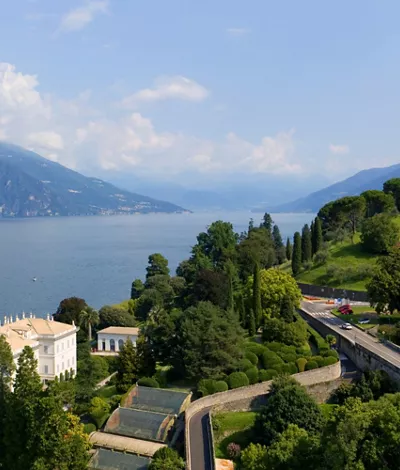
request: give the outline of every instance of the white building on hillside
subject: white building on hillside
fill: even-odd
[[[131,327],[121,327],[111,326],[102,330],[97,333],[98,339],[98,352],[119,352],[124,344],[128,338],[132,341],[133,345],[136,345],[136,341],[139,334],[139,328]]]
[[[0,328],[0,334],[5,336],[12,349],[15,363],[17,364],[20,354],[25,346],[31,346],[38,361],[38,371],[41,378],[44,383],[54,379],[55,377],[76,375],[76,361],[77,354],[76,337],[76,333],[78,329],[76,326],[54,321],[48,315],[47,319],[37,318],[31,315],[28,319],[23,313],[20,320],[17,315],[14,321],[12,317],[5,317],[4,324]]]

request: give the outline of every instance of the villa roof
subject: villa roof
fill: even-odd
[[[99,331],[98,330],[98,334],[112,334],[125,335],[129,335],[138,336],[139,334],[139,328],[133,327],[125,327],[111,326]]]
[[[73,325],[67,324],[41,318],[24,318],[26,319],[21,319],[7,325],[14,331],[26,331],[26,328],[33,330],[36,334],[41,335],[58,335],[69,331],[73,331],[77,328]]]

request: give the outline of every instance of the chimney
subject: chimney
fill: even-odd
[[[17,315],[16,313],[15,321],[19,321],[18,313]]]
[[[12,313],[9,317],[9,322],[10,324],[13,323],[13,318]]]
[[[33,318],[33,314],[34,313],[30,312],[30,318]]]
[[[73,319],[72,323],[72,327],[73,325],[75,328],[75,323]]]
[[[46,318],[47,321],[50,321],[50,315],[51,314],[47,313]]]
[[[4,316],[3,325],[6,325],[8,321],[8,319],[6,315]]]
[[[22,315],[22,319],[25,319],[25,313],[23,310]]]

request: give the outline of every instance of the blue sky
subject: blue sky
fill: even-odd
[[[399,1],[338,0],[334,2],[286,0],[205,0],[193,2],[181,0],[15,0],[2,3],[0,18],[0,138],[21,144],[70,167],[93,174],[111,171],[153,176],[168,180],[183,174],[197,175],[197,180],[238,175],[295,175],[302,178],[324,174],[331,180],[337,180],[360,169],[399,163],[398,127],[400,122],[400,31],[398,27]]]

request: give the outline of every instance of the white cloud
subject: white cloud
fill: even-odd
[[[87,2],[84,6],[74,9],[69,12],[62,17],[59,29],[62,32],[71,32],[80,30],[93,21],[96,15],[100,13],[106,13],[108,6],[108,0],[93,0]]]
[[[247,35],[248,34],[251,32],[249,29],[245,28],[227,28],[226,31],[229,35],[238,37]]]
[[[330,144],[329,147],[330,152],[337,155],[348,154],[350,150],[348,145],[344,144],[340,145]]]
[[[129,108],[133,108],[140,102],[152,102],[161,100],[174,99],[193,101],[202,101],[207,97],[209,93],[207,89],[193,80],[182,76],[174,76],[172,77],[163,77],[156,80],[153,88],[149,88],[143,89],[129,96],[125,97],[122,101],[122,107]]]
[[[40,132],[36,132],[29,134],[28,139],[31,144],[39,146],[40,148],[58,150],[62,150],[64,147],[64,143],[63,139],[61,135],[53,131],[44,131]]]

